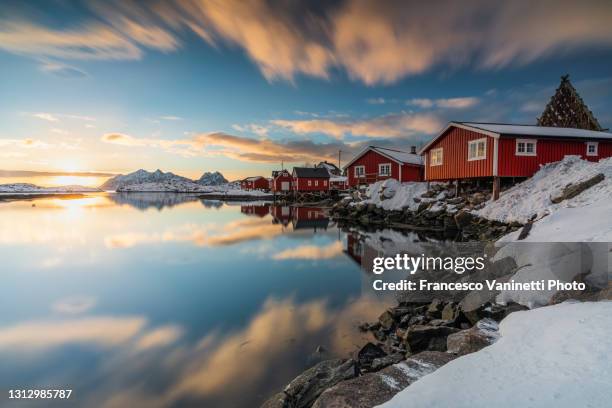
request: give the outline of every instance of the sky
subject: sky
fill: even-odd
[[[229,180],[255,175],[268,175],[275,168],[338,160],[338,150],[344,163],[365,146],[373,144],[407,150],[428,141],[451,120],[533,124],[554,92],[561,76],[566,73],[604,128],[612,127],[612,4],[608,1],[528,1],[494,2],[486,0],[424,2],[347,0],[316,2],[245,0],[189,0],[156,2],[112,1],[0,1],[0,177],[26,181],[49,174],[67,183],[82,172],[96,172],[101,179],[111,174],[160,169],[196,179],[205,171],[221,171]]]

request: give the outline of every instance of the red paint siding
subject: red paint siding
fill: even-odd
[[[370,184],[377,181],[393,178],[402,182],[413,181],[422,181],[422,166],[406,164],[402,165],[401,180],[400,179],[400,164],[372,150],[369,150],[356,160],[346,169],[348,178],[348,184],[352,187],[361,184]],[[391,164],[391,172],[390,176],[379,176],[379,164],[385,164],[387,163]],[[359,178],[355,177],[355,166],[365,166],[365,178]]]
[[[293,180],[292,176],[287,172],[285,173],[280,174],[274,179],[273,184],[273,191],[280,192],[282,192],[282,183],[284,182],[288,182],[289,184],[289,190],[285,190],[289,192],[292,188],[292,184],[291,186]]]
[[[485,177],[493,175],[493,156],[494,138],[469,130],[458,128],[451,128],[441,138],[428,148],[426,161],[425,180],[450,180],[464,178]],[[486,158],[481,160],[468,161],[468,141],[486,138]],[[442,165],[435,166],[431,166],[431,149],[443,148],[443,156]]]
[[[297,191],[329,191],[329,178],[294,178],[293,181],[292,188]],[[308,181],[311,181],[311,185],[308,185]]]
[[[499,156],[498,175],[504,177],[531,177],[542,165],[562,160],[565,155],[576,155],[580,156],[584,159],[592,161],[597,161],[602,158],[612,156],[612,142],[598,142],[598,156],[586,156],[586,140],[550,139],[538,139],[536,137],[522,136],[518,139],[536,139],[536,156],[518,156],[515,154],[516,148],[516,138],[512,137],[503,137],[499,139]]]
[[[262,218],[269,214],[270,210],[270,205],[268,204],[260,205],[250,204],[248,205],[242,205],[241,208],[241,213],[248,215],[251,215],[256,216]]]
[[[247,180],[245,180],[241,181],[241,188],[245,190],[249,190],[258,189],[266,190],[269,189],[269,181],[265,178],[261,177],[253,181]]]

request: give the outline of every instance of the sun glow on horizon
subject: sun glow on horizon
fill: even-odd
[[[101,185],[106,178],[102,177],[82,176],[53,176],[55,177],[50,177],[48,182],[49,186],[57,186],[78,185],[88,187],[97,187]]]

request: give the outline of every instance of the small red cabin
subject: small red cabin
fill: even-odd
[[[329,191],[329,182],[330,176],[328,171],[324,168],[294,167],[292,177],[293,177],[292,188],[295,191],[304,192],[325,191]]]
[[[329,182],[331,191],[332,190],[346,190],[348,187],[348,178],[345,176],[339,176],[332,175],[331,174]]]
[[[246,190],[269,190],[269,180],[261,176],[255,176],[253,177],[249,177],[241,181],[240,186],[241,184],[241,189]]]
[[[310,207],[294,207],[292,214],[292,224],[294,230],[301,229],[312,229],[316,232],[318,229],[327,230],[329,223],[329,218],[323,210],[322,208]]]
[[[272,191],[278,193],[287,192],[291,191],[292,179],[293,181],[292,175],[286,170],[279,171],[273,171],[272,176],[273,174]]]
[[[367,184],[371,184],[378,181],[393,178],[401,182],[414,181],[422,181],[423,177],[423,167],[422,158],[416,153],[416,149],[414,146],[411,153],[396,150],[374,146],[369,146],[351,160],[345,167],[349,187]]]
[[[278,205],[274,205],[270,207],[270,212],[273,218],[273,223],[277,224],[281,224],[286,227],[292,219],[292,213],[293,207],[287,206]]]
[[[484,177],[530,177],[544,164],[562,160],[565,155],[577,155],[587,160],[596,161],[602,158],[612,156],[612,134],[604,132],[570,128],[548,127],[527,125],[451,122],[442,132],[421,149],[425,162],[425,179],[429,181],[438,180],[455,180]]]

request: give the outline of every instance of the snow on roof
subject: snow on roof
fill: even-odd
[[[251,177],[248,177],[244,180],[247,181],[255,181],[261,178],[264,178],[261,176],[255,176]]]
[[[330,176],[330,181],[333,182],[342,182],[347,181],[348,178],[345,176],[332,176],[331,178]]]
[[[521,125],[507,124],[487,123],[465,122],[457,122],[463,125],[496,133],[502,135],[519,135],[545,137],[560,137],[577,138],[600,139],[612,139],[612,133],[572,128],[550,127],[531,125]]]
[[[352,163],[362,156],[368,151],[371,150],[376,152],[393,160],[402,164],[422,165],[423,161],[420,155],[406,152],[398,150],[375,146],[368,146],[358,154],[348,163],[343,167],[345,168],[349,167]]]

